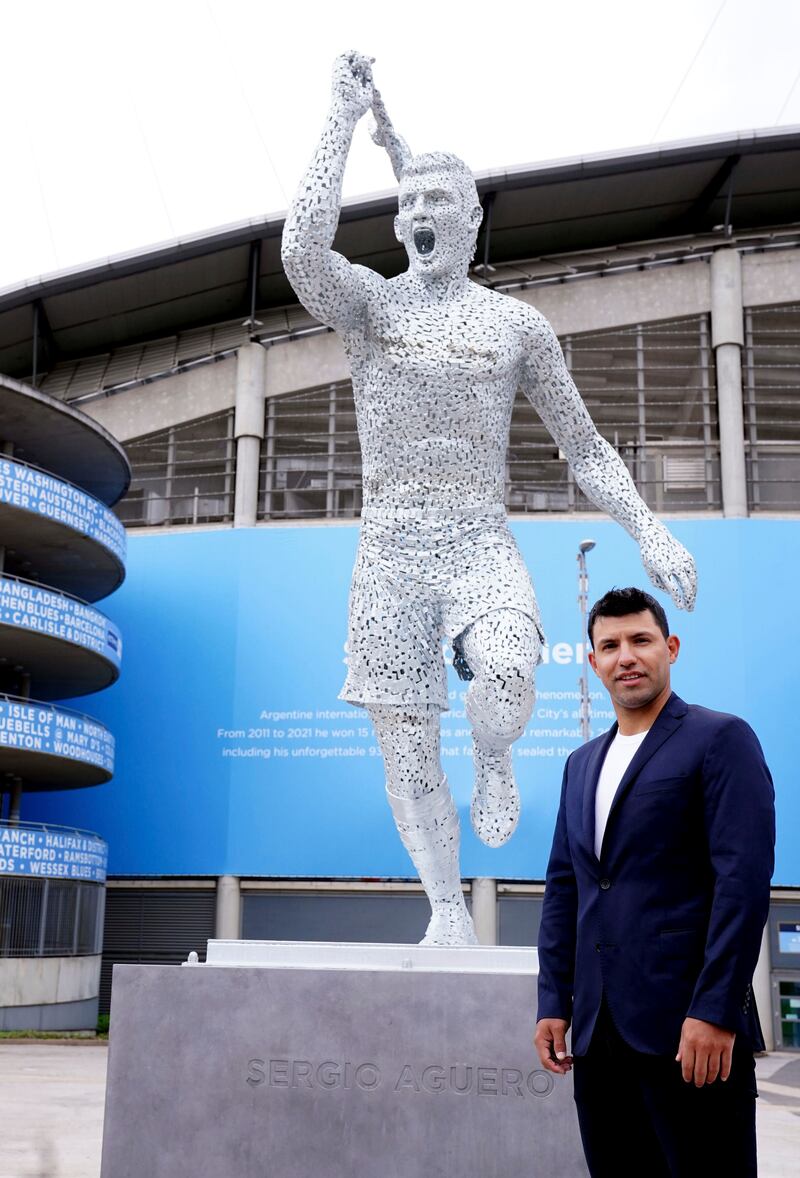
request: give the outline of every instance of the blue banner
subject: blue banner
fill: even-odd
[[[119,670],[122,650],[122,639],[119,629],[97,609],[76,599],[47,588],[14,578],[0,576],[0,623],[79,645],[103,657]]]
[[[75,486],[38,469],[3,457],[0,461],[0,502],[53,520],[93,539],[111,552],[124,564],[126,555],[126,534],[123,526],[111,510],[98,500]]]
[[[95,835],[83,831],[33,827],[29,825],[9,825],[0,823],[0,874],[76,880],[105,883],[107,867],[107,844]]]
[[[357,526],[322,524],[131,535],[127,582],[114,597],[114,613],[126,635],[126,667],[121,681],[96,699],[96,710],[117,737],[117,772],[111,784],[86,790],[26,797],[24,816],[95,828],[109,841],[111,873],[141,875],[233,873],[240,876],[407,877],[414,873],[395,832],[384,794],[382,764],[366,713],[336,699],[344,678],[348,587],[358,538]],[[659,594],[682,645],[672,684],[684,699],[745,717],[761,737],[776,783],[779,825],[776,884],[800,885],[800,793],[795,786],[800,749],[795,711],[796,673],[790,647],[796,626],[795,587],[800,575],[800,520],[730,519],[680,519],[669,525],[697,558],[700,580],[697,611],[684,615]],[[584,652],[577,601],[577,549],[587,536],[598,542],[588,557],[591,602],[613,585],[647,584],[636,546],[621,528],[604,518],[577,520],[528,518],[511,524],[534,581],[549,643],[546,662],[537,672],[537,702],[526,733],[513,749],[524,809],[518,830],[507,846],[494,851],[476,840],[468,824],[472,773],[469,725],[464,713],[464,684],[450,673],[450,710],[442,716],[442,761],[461,813],[463,875],[542,879],[551,842],[564,760],[579,743],[579,680]],[[610,702],[591,671],[593,734],[614,722]]]
[[[114,737],[102,724],[86,716],[38,702],[26,702],[0,697],[0,747],[26,751],[95,765],[110,773],[114,770]]]

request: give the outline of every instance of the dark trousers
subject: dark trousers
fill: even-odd
[[[574,1092],[584,1151],[592,1178],[753,1178],[757,1175],[755,1120],[755,1071],[752,1051],[746,1043],[735,1042],[730,1079],[698,1088],[684,1081],[675,1059],[635,1052],[619,1035],[604,1004],[586,1055],[574,1059]]]

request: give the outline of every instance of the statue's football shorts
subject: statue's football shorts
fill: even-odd
[[[542,638],[541,622],[531,580],[507,523],[503,507],[474,514],[453,512],[445,517],[419,516],[412,511],[387,514],[368,508],[362,513],[361,535],[350,594],[347,658],[348,674],[339,698],[354,704],[434,705],[443,710],[448,709],[446,674],[442,645],[444,638],[453,643],[478,619],[499,609],[517,610],[531,618]]]

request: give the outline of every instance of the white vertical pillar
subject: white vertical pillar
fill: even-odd
[[[762,1029],[767,1052],[775,1049],[772,1009],[770,944],[769,939],[769,921],[763,930],[760,954],[752,982],[753,995]]]
[[[727,247],[716,250],[711,259],[711,311],[712,345],[715,351],[720,441],[721,482],[723,511],[725,517],[746,517],[748,513],[745,456],[741,363],[741,353],[744,341],[741,258],[736,248]]]
[[[241,898],[239,877],[231,875],[223,875],[217,878],[215,933],[216,939],[235,940],[241,939]]]
[[[474,878],[471,885],[472,916],[475,929],[480,945],[497,945],[497,889],[496,880],[491,878]]]
[[[251,342],[240,347],[237,357],[234,432],[236,443],[236,476],[234,497],[234,527],[255,526],[257,515],[260,450],[265,431],[266,351],[261,345]]]

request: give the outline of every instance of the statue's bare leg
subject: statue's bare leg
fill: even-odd
[[[458,814],[440,763],[440,712],[433,705],[410,708],[393,705],[370,705],[368,709],[384,759],[387,795],[400,837],[412,860],[431,904],[432,914],[422,945],[460,945],[477,943],[474,927],[463,897],[459,860],[460,832]]]
[[[500,846],[508,840],[516,827],[520,810],[519,794],[512,768],[511,746],[523,733],[532,711],[535,698],[534,673],[541,647],[541,639],[533,620],[518,610],[505,609],[495,611],[477,620],[460,638],[459,644],[474,677],[466,696],[466,711],[473,728],[475,779],[471,810],[472,826],[479,838],[489,846]]]

